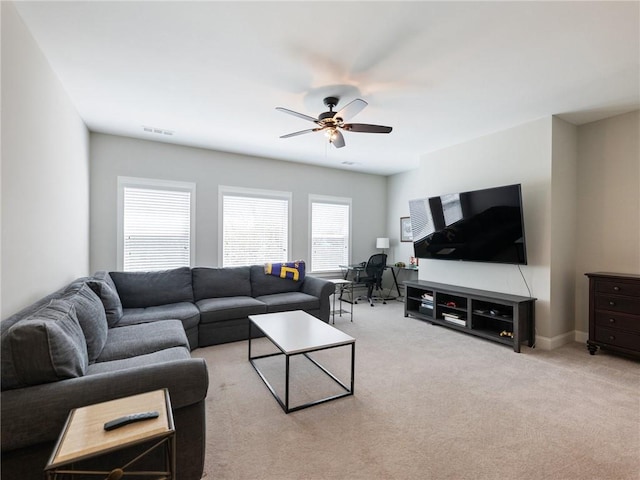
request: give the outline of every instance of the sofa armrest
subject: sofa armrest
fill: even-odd
[[[208,390],[208,378],[207,367],[204,359],[192,358],[147,366],[131,368],[113,372],[96,374],[55,382],[12,390],[6,390],[1,392],[1,439],[2,451],[7,451],[43,442],[56,441],[71,409],[168,387],[173,411],[197,403],[205,398]]]
[[[329,299],[335,288],[334,284],[328,280],[317,277],[307,276],[304,279],[301,289],[302,292],[319,298],[320,302],[320,319],[328,323],[331,308]]]

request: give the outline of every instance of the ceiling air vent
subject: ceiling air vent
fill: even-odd
[[[161,135],[165,135],[170,136],[174,134],[174,132],[172,131],[158,128],[156,127],[144,126],[142,127],[145,132],[150,133]]]

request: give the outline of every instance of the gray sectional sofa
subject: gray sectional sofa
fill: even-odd
[[[248,267],[220,268],[193,268],[193,284],[194,300],[200,312],[200,322],[198,326],[198,346],[204,346],[240,340],[248,338],[248,315],[297,310],[303,310],[326,322],[329,322],[330,306],[329,296],[334,292],[334,284],[321,278],[307,276],[301,281],[297,281],[266,275],[262,264]]]
[[[177,319],[181,321],[188,338],[191,349],[223,343],[248,339],[248,315],[301,309],[328,323],[330,308],[329,298],[335,288],[332,283],[321,278],[306,276],[300,282],[266,274],[262,265],[248,266],[221,268],[199,267],[190,268],[186,267],[160,272],[98,272],[95,276],[111,284],[117,290],[122,307],[117,326],[130,325],[163,319]]]
[[[26,480],[43,478],[43,469],[71,409],[160,388],[169,388],[176,430],[178,450],[177,470],[178,480],[197,480],[202,476],[205,451],[205,402],[208,386],[208,370],[203,359],[191,358],[190,351],[198,347],[245,339],[248,335],[248,315],[262,313],[302,309],[327,322],[329,318],[329,297],[333,291],[333,283],[312,276],[296,281],[266,275],[262,265],[232,268],[182,268],[158,272],[98,272],[93,277],[81,278],[42,299],[0,323],[1,391],[1,478]],[[146,445],[115,453],[102,459],[110,467],[123,465]]]

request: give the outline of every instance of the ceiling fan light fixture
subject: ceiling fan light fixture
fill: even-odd
[[[330,143],[332,143],[336,140],[337,136],[337,132],[335,128],[330,128],[325,131],[325,135],[329,140]]]

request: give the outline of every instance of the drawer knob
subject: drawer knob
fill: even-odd
[[[615,319],[613,318],[609,318],[609,323],[615,323]]]
[[[615,336],[611,335],[609,336],[609,340],[613,341],[615,340]]]
[[[615,291],[619,291],[620,289],[620,287],[618,286],[614,286],[613,289]]]
[[[611,306],[615,306],[615,302],[613,301],[609,301],[609,305]]]

